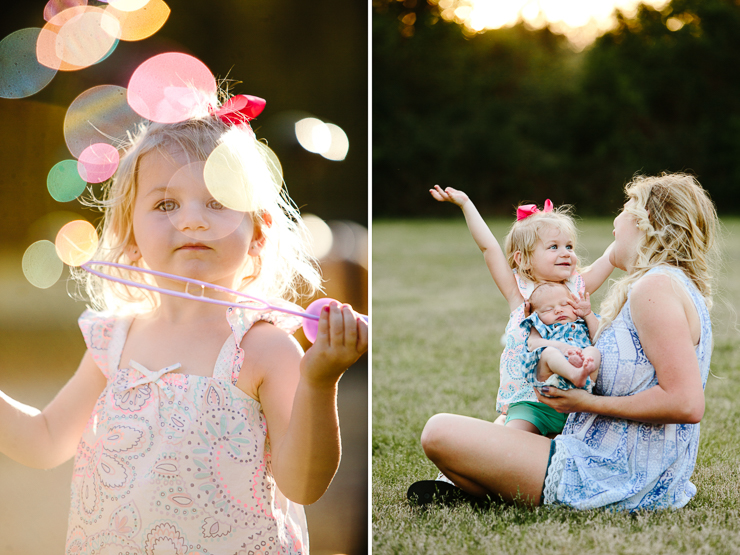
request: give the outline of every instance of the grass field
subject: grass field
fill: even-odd
[[[486,553],[499,554],[595,554],[740,553],[740,337],[733,306],[740,306],[740,220],[724,220],[724,266],[713,312],[715,343],[712,370],[706,389],[706,409],[701,425],[701,441],[696,469],[692,479],[699,492],[683,510],[627,514],[600,510],[578,512],[564,508],[526,509],[496,505],[484,511],[466,506],[419,508],[409,506],[404,495],[412,481],[436,477],[436,469],[424,456],[418,439],[425,423],[434,413],[451,412],[491,420],[496,418],[495,403],[499,380],[498,362],[502,348],[500,340],[508,318],[507,306],[491,279],[480,255],[461,218],[442,221],[375,222],[373,226],[372,522],[374,555],[415,553],[434,554]],[[612,220],[581,222],[581,262],[595,260],[611,240]],[[491,221],[490,226],[497,237],[503,238],[509,222]],[[597,308],[606,286],[592,298]]]

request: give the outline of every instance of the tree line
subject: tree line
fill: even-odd
[[[574,52],[565,38],[545,30],[529,30],[522,25],[474,34],[440,18],[437,6],[422,0],[375,0],[372,19],[372,122],[373,213],[375,217],[445,214],[426,192],[434,184],[462,188],[472,196],[483,212],[509,216],[520,201],[543,203],[546,198],[575,205],[580,215],[611,215],[624,202],[623,187],[636,174],[683,171],[695,175],[712,196],[721,213],[737,213],[740,182],[740,0],[675,0],[660,11],[642,5],[633,18],[617,12],[617,27],[581,52]]]

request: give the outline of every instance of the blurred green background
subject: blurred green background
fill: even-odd
[[[712,196],[722,214],[738,213],[740,162],[740,2],[733,0],[672,0],[658,10],[644,5],[635,11],[617,14],[615,27],[590,45],[575,48],[565,36],[522,24],[478,34],[446,17],[448,11],[488,4],[490,8],[526,2],[495,3],[476,0],[372,0],[373,213],[375,217],[449,215],[448,209],[430,200],[427,190],[435,184],[460,188],[468,192],[484,214],[510,216],[521,201],[571,203],[581,216],[613,214],[623,201],[622,188],[636,172],[691,171]],[[527,6],[580,5],[583,10],[591,3],[530,1]]]
[[[39,239],[52,240],[63,223],[80,216],[97,224],[99,214],[82,208],[79,202],[57,203],[47,192],[46,175],[55,163],[71,157],[64,142],[63,121],[67,107],[81,93],[99,84],[126,86],[133,70],[148,57],[167,51],[187,52],[204,62],[218,78],[233,78],[232,93],[265,97],[268,106],[253,124],[257,137],[266,139],[281,161],[288,190],[302,212],[314,214],[326,222],[334,235],[334,243],[321,259],[327,295],[350,303],[367,314],[368,126],[368,7],[361,2],[274,0],[229,0],[218,2],[180,0],[168,2],[171,12],[165,26],[153,36],[138,42],[122,42],[104,62],[76,72],[59,72],[44,90],[26,99],[0,99],[0,343],[0,389],[24,402],[43,407],[75,371],[85,347],[75,322],[85,305],[69,298],[65,272],[61,281],[49,289],[36,289],[25,280],[20,265],[25,248]],[[339,405],[344,450],[341,468],[327,494],[307,511],[313,554],[367,553],[367,361],[364,357],[341,381]],[[69,502],[71,462],[49,472],[28,469],[0,455],[0,553],[62,553]],[[312,116],[341,127],[349,138],[349,150],[344,162],[331,161],[300,147],[291,128],[297,116]],[[4,2],[0,24],[0,39],[19,29],[44,26],[44,1]],[[90,0],[89,5],[106,5]]]

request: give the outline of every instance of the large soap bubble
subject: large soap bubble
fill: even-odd
[[[197,116],[206,114],[210,102],[215,99],[217,88],[216,80],[209,69],[199,60],[187,54],[173,52],[158,55],[146,60],[134,72],[128,84],[128,102],[132,109],[143,117],[161,123],[175,123]]]
[[[38,92],[48,85],[56,74],[56,70],[39,63],[36,56],[36,45],[41,29],[33,28],[17,30],[0,41],[0,97],[13,99],[28,97]]]

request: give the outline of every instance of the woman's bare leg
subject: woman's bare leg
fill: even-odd
[[[439,414],[432,417],[425,426],[421,440],[423,449],[431,461],[459,487],[470,494],[482,497],[488,495],[495,497],[501,496],[507,502],[518,500],[534,505],[539,504],[546,472],[551,440],[542,436],[472,418],[449,414]]]

